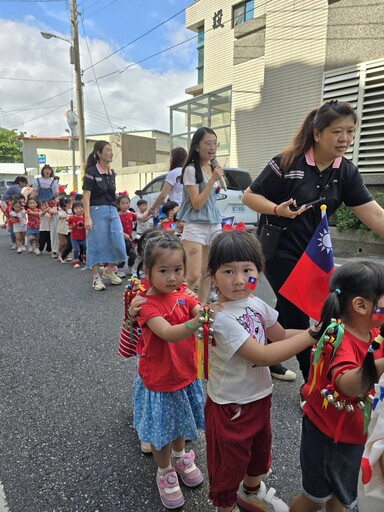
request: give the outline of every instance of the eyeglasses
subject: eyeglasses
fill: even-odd
[[[220,142],[214,141],[206,141],[208,142],[204,142],[204,145],[208,147],[218,147],[220,146]]]

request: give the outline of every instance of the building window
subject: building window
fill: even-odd
[[[197,50],[198,56],[198,63],[197,67],[198,77],[197,83],[199,84],[203,84],[204,78],[204,26],[199,26],[201,27],[198,27]]]
[[[205,126],[211,127],[216,132],[220,145],[217,152],[218,157],[225,157],[229,156],[230,148],[230,135],[232,94],[231,87],[227,87],[204,95],[197,96],[196,98],[171,106],[170,113],[171,117],[170,121],[171,131],[171,148],[181,146],[188,149],[194,133],[198,129]]]
[[[253,19],[254,15],[254,0],[248,0],[239,4],[238,4],[233,7],[233,27],[241,24],[249,20]]]

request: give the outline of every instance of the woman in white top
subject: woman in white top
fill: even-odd
[[[171,156],[170,163],[170,170],[167,175],[161,191],[160,193],[150,208],[150,212],[152,213],[163,204],[168,196],[170,201],[174,201],[180,205],[182,201],[183,187],[181,181],[182,167],[187,157],[187,151],[181,147],[172,148],[170,155]]]
[[[216,133],[211,128],[201,127],[194,133],[187,159],[182,171],[183,195],[183,200],[177,215],[178,219],[184,222],[182,239],[187,258],[187,273],[186,277],[187,285],[191,290],[200,277],[198,297],[201,303],[206,302],[211,284],[211,280],[207,268],[208,251],[213,235],[221,231],[221,215],[216,205],[217,198],[220,191],[220,179],[225,173],[220,166],[213,167],[211,161],[215,159],[218,145]]]
[[[37,201],[50,201],[54,195],[58,193],[58,182],[54,178],[54,172],[50,165],[47,164],[42,167],[41,173],[41,177],[36,177],[33,184],[34,197],[35,197]],[[33,197],[32,193],[30,197]]]

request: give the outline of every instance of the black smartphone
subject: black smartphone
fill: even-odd
[[[289,207],[291,211],[295,211],[299,210],[304,204],[307,208],[309,207],[313,207],[313,206],[322,202],[325,200],[325,197],[321,197],[317,199],[309,202],[308,203],[304,203],[294,206],[296,205],[290,205]]]

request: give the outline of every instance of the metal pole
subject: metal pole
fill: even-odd
[[[76,173],[75,142],[75,135],[73,130],[72,129],[70,130],[71,138],[72,159],[72,169],[73,181],[72,190],[77,191],[77,178]],[[73,113],[73,100],[71,100],[70,103],[70,109]]]
[[[76,85],[76,101],[77,105],[78,127],[79,144],[80,164],[80,169],[83,169],[86,159],[85,134],[83,101],[82,88],[82,80],[80,63],[79,44],[78,32],[77,9],[76,0],[71,0],[71,12],[72,34],[72,40],[74,52],[74,62]]]

